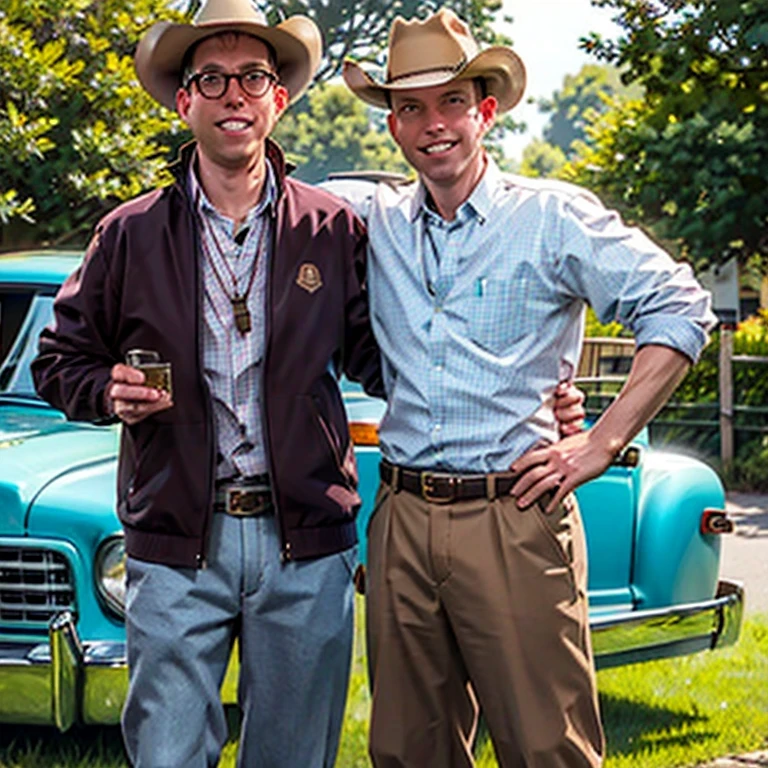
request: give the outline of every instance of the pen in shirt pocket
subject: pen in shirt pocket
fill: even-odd
[[[481,277],[477,279],[475,285],[475,295],[478,297],[482,297],[486,292],[486,288],[487,278]]]

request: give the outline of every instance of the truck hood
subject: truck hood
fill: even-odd
[[[25,404],[3,398],[0,402],[0,536],[23,534],[28,523],[28,514],[34,500],[54,480],[105,462],[113,461],[118,451],[119,431],[118,426],[98,427],[84,423],[68,422],[62,412],[37,404]]]

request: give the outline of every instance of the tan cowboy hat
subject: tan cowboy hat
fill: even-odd
[[[352,60],[344,61],[343,77],[349,88],[364,101],[379,107],[388,108],[387,92],[398,90],[443,85],[457,79],[484,78],[488,93],[498,99],[498,112],[504,112],[512,108],[522,97],[526,80],[524,64],[511,48],[500,46],[491,47],[481,52],[467,25],[449,9],[442,9],[424,20],[405,21],[401,16],[394,20],[390,31],[386,80],[382,83],[377,82]]]
[[[189,48],[205,38],[223,31],[238,31],[257,37],[271,45],[277,57],[277,73],[292,102],[298,99],[309,84],[316,71],[322,56],[322,39],[316,24],[306,16],[294,15],[274,27],[268,26],[266,17],[247,0],[207,0],[190,24],[176,24],[168,22],[159,22],[151,26],[140,41],[135,54],[135,68],[141,84],[158,102],[171,109],[175,109],[175,96],[180,84],[182,63]]]

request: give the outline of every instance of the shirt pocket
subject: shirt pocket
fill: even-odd
[[[476,292],[470,303],[468,323],[468,332],[471,340],[484,349],[495,354],[502,354],[526,334],[525,309],[525,281],[506,279],[480,278],[476,283]]]

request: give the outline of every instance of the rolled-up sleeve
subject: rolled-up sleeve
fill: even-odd
[[[676,348],[695,363],[718,320],[711,309],[711,296],[696,279],[689,265],[675,261],[639,229],[625,225],[617,213],[607,209],[593,196],[584,193],[561,201],[558,270],[560,281],[572,295],[585,299],[593,308],[601,322],[618,322],[633,331],[638,347],[655,344]]]

